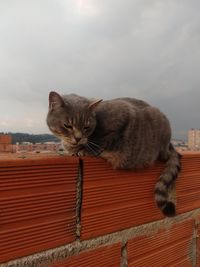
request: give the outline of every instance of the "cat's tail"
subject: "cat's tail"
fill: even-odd
[[[166,162],[166,166],[164,170],[159,178],[159,180],[156,184],[154,193],[157,206],[159,207],[164,215],[170,217],[175,215],[176,213],[176,209],[175,204],[171,201],[169,199],[169,191],[168,193],[169,188],[174,182],[176,179],[178,174],[181,169],[181,164],[180,160],[181,156],[174,148],[172,144],[170,144],[169,149],[169,156]]]

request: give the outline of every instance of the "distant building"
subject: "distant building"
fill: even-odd
[[[16,151],[19,152],[38,152],[36,153],[45,152],[58,152],[62,144],[53,142],[39,143],[33,144],[28,142],[24,142],[21,144],[16,144]]]
[[[200,150],[200,129],[190,129],[188,133],[188,146],[190,150]]]
[[[177,140],[173,139],[172,142],[173,146],[177,149],[183,151],[189,150],[188,149],[188,145],[185,141],[181,140]]]
[[[7,134],[0,134],[0,153],[3,152],[14,152],[14,146],[12,144],[12,136]]]

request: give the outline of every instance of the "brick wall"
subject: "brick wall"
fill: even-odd
[[[136,171],[120,171],[114,170],[103,160],[94,158],[46,157],[18,159],[14,157],[7,159],[0,159],[0,267],[13,266],[26,267],[35,266],[60,267],[64,266],[81,267],[107,267],[115,266],[154,267],[171,266],[176,267],[193,266],[200,266],[199,252],[200,212],[200,154],[183,154],[182,161],[183,167],[176,184],[176,190],[172,190],[172,196],[176,197],[177,207],[177,216],[173,218],[164,218],[154,203],[153,188],[164,166],[161,162],[148,169]]]
[[[12,136],[10,135],[4,134],[0,134],[0,152],[14,152],[14,148],[12,144]]]
[[[7,134],[0,134],[0,143],[7,144],[11,144],[12,142],[12,136]]]

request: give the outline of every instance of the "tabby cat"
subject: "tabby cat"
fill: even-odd
[[[80,156],[87,155],[92,155],[101,157],[109,162],[114,169],[130,169],[143,168],[151,165],[157,160],[166,162],[166,166],[159,178],[155,186],[155,198],[157,205],[166,216],[174,216],[176,212],[174,203],[169,200],[169,195],[168,190],[175,180],[180,170],[180,156],[176,151],[170,141],[171,137],[171,131],[169,122],[165,115],[156,108],[143,101],[132,98],[120,98],[105,101],[99,100],[94,100],[73,94],[62,96],[55,92],[50,92],[49,97],[49,111],[47,117],[47,124],[49,128],[55,135],[61,139],[64,147],[68,154]]]

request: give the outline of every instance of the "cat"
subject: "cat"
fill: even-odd
[[[174,148],[171,142],[171,130],[169,121],[165,115],[158,109],[150,105],[145,101],[127,97],[110,100],[102,101],[102,99],[95,100],[73,94],[62,96],[56,92],[51,91],[49,95],[49,109],[47,117],[47,124],[49,128],[55,135],[61,139],[64,147],[68,154],[72,156],[75,155],[80,156],[89,155],[98,156],[108,161],[114,169],[131,169],[144,168],[150,166],[157,160],[164,161],[166,165],[155,186],[154,194],[156,203],[165,216],[174,216],[176,212],[175,204],[169,200],[169,187],[174,183],[181,168],[180,155]]]

